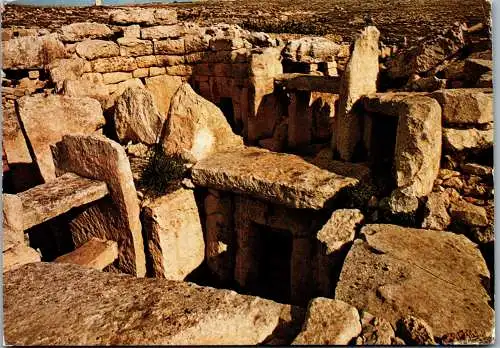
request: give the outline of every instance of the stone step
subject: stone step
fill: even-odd
[[[200,161],[192,169],[192,179],[195,185],[249,195],[273,203],[285,205],[292,208],[309,209],[322,209],[328,201],[332,200],[343,190],[358,184],[359,180],[350,177],[342,176],[320,168],[295,155],[272,152],[257,148],[250,147],[228,151],[216,153],[205,159]]]
[[[23,227],[25,230],[64,213],[73,208],[78,207],[93,202],[102,198],[109,193],[106,183],[100,181],[84,178],[72,173],[66,173],[56,179],[18,194],[23,204]]]
[[[91,238],[90,240],[75,250],[59,257],[54,260],[54,262],[61,263],[70,263],[99,270],[103,269],[115,261],[118,256],[118,247],[116,241],[109,241],[96,238]]]

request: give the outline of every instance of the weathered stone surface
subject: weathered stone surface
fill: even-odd
[[[40,255],[33,249],[22,244],[17,244],[17,245],[3,252],[2,257],[3,268],[3,272],[14,270],[26,264],[35,262],[39,262],[41,259]]]
[[[390,323],[385,319],[376,317],[365,311],[360,312],[361,327],[362,327],[361,333],[356,340],[356,345],[392,345],[395,338],[395,334],[393,329]]]
[[[65,49],[63,43],[58,40],[52,35],[45,36],[39,37],[32,36],[20,37],[5,41],[2,42],[2,69],[20,69],[41,68],[56,59],[65,57],[66,55]]]
[[[166,119],[170,108],[170,104],[173,97],[182,83],[181,77],[175,76],[158,76],[145,79],[146,89],[150,91],[153,97],[153,100],[164,119]]]
[[[117,143],[105,137],[96,135],[91,136],[71,135],[65,135],[62,140],[52,149],[56,166],[60,172],[72,172],[85,177],[106,182],[111,196],[101,200],[76,216],[70,223],[70,228],[76,248],[93,237],[116,241],[119,247],[119,254],[116,266],[120,271],[143,277],[145,273],[145,264],[144,247],[139,216],[140,212],[132,174],[127,156],[124,149]]]
[[[494,143],[494,133],[493,129],[488,130],[468,129],[461,129],[443,128],[443,144],[446,149],[458,152],[470,150],[482,150],[492,148]]]
[[[340,81],[339,77],[325,76],[317,76],[308,74],[292,73],[286,73],[276,76],[274,79],[276,85],[281,86],[288,90],[311,91],[323,92],[328,93],[339,93]]]
[[[111,108],[115,105],[116,100],[129,88],[144,88],[144,86],[140,79],[134,78],[135,79],[130,79],[119,83],[113,86],[111,94],[106,99],[104,103],[103,110],[107,110]]]
[[[55,259],[54,262],[61,263],[68,263],[101,270],[112,263],[118,256],[118,247],[116,242],[112,241],[107,241],[96,238],[91,238],[90,240],[75,250],[67,254],[61,256]]]
[[[141,28],[141,38],[144,39],[155,40],[169,38],[176,38],[180,37],[183,33],[182,26],[178,25],[163,25],[161,26],[157,26],[145,28]]]
[[[474,163],[465,163],[462,167],[463,172],[467,174],[470,174],[487,177],[492,175],[493,173],[493,168],[488,166],[486,166]],[[5,140],[5,136],[4,134],[4,138]]]
[[[341,82],[340,91],[340,95],[339,114],[336,118],[335,131],[335,135],[332,139],[332,148],[337,151],[342,159],[347,161],[351,160],[356,145],[361,139],[361,135],[359,131],[359,119],[352,109],[354,104],[364,95],[376,92],[376,83],[379,71],[378,58],[379,53],[378,42],[380,33],[375,27],[370,26],[365,28],[355,41],[354,47],[348,62]]]
[[[22,201],[18,196],[10,194],[2,194],[3,228],[3,252],[16,246],[24,243],[23,228],[23,214]]]
[[[364,217],[360,210],[356,209],[341,209],[334,211],[331,217],[318,233],[316,237],[319,241],[325,245],[328,254],[332,253],[339,250],[345,245],[354,240],[355,236],[356,227],[362,223]]]
[[[326,62],[324,61],[330,62],[335,61],[335,58],[340,50],[340,46],[332,41],[322,37],[306,37],[295,40],[290,40],[284,49],[283,54],[284,58],[293,62],[315,63]]]
[[[493,122],[493,93],[480,89],[446,89],[434,92],[431,96],[437,100],[441,106],[442,110],[443,124],[483,124]]]
[[[159,112],[154,104],[152,95],[146,89],[140,88],[128,88],[116,101],[114,116],[115,129],[119,140],[123,143],[127,143],[131,141],[135,143],[145,143],[150,145],[155,144],[158,139],[164,119]]]
[[[188,83],[184,83],[177,91],[172,99],[167,121],[165,122],[160,141],[166,154],[177,154],[192,162],[196,162],[215,152],[231,148],[242,147],[243,141],[241,137],[234,134],[222,111],[216,106],[207,100],[195,93]]]
[[[181,55],[185,54],[184,38],[177,39],[167,39],[159,41],[154,41],[154,51],[156,54],[177,55]]]
[[[39,95],[35,96],[27,96],[18,100],[18,106],[19,116],[34,154],[35,160],[42,176],[45,182],[55,178],[55,169],[49,145],[54,144],[60,140],[64,134],[76,133],[83,134],[91,134],[105,124],[105,120],[103,116],[101,107],[96,100],[89,98],[78,98],[56,95],[44,96]],[[47,122],[47,115],[50,115],[50,122]]]
[[[139,38],[141,33],[141,29],[140,25],[134,24],[122,28],[123,33],[123,37],[128,38],[135,38],[133,39]]]
[[[150,261],[152,269],[148,271],[152,276],[174,280],[182,280],[203,262],[205,249],[202,227],[193,190],[180,189],[155,200],[143,208],[143,224],[146,235]]]
[[[18,194],[23,204],[23,229],[27,229],[64,213],[73,208],[81,206],[98,200],[108,194],[108,189],[105,183],[100,181],[87,179],[71,173],[67,173],[48,182]]]
[[[306,317],[302,330],[292,343],[294,345],[346,345],[354,338],[360,334],[361,330],[360,319],[357,309],[342,301],[324,298],[319,297],[311,300],[308,306]]]
[[[153,55],[153,42],[148,40],[143,40],[127,38],[119,38],[117,41],[120,46],[120,55],[123,56],[133,56],[131,57]]]
[[[78,23],[73,23],[68,25],[62,26],[59,30],[59,36],[62,41],[69,42],[76,42],[81,41],[85,39],[98,39],[111,37],[113,35],[113,31],[106,25],[101,23],[83,22]]]
[[[133,57],[112,57],[110,58],[103,58],[97,59],[92,62],[92,67],[94,71],[104,73],[104,72],[127,71],[132,71],[138,68],[136,61]]]
[[[238,150],[232,150],[216,153],[199,162],[193,167],[192,174],[193,182],[198,185],[222,190],[247,194],[271,202],[281,204],[294,208],[303,208],[322,209],[328,201],[336,197],[339,192],[346,188],[357,184],[358,180],[348,177],[341,176],[319,168],[295,155],[275,153],[262,149],[249,147]]]
[[[61,89],[65,80],[76,80],[80,78],[82,74],[91,70],[90,63],[83,59],[79,58],[73,58],[69,59],[63,59],[57,60],[53,62],[48,66],[51,79],[56,85],[57,89]]]
[[[99,40],[86,40],[77,43],[75,48],[77,53],[80,57],[92,60],[98,58],[105,58],[112,57],[120,55],[119,46],[115,43],[111,41]]]
[[[441,192],[433,192],[428,195],[426,204],[424,210],[424,219],[422,225],[423,228],[437,230],[446,230],[451,222],[450,214],[449,216],[447,209],[449,205],[449,197],[447,193]]]
[[[110,17],[110,22],[115,24],[124,25],[132,24],[155,25],[169,25],[177,23],[177,15],[176,11],[162,8],[142,8],[130,7],[128,8],[124,8],[111,12]]]
[[[421,197],[431,192],[433,185],[438,173],[440,164],[442,139],[441,124],[441,111],[438,103],[429,98],[416,96],[405,99],[404,104],[404,110],[400,115],[396,136],[395,155],[396,185],[401,192],[409,196]]]
[[[88,97],[96,100],[100,102],[102,108],[105,110],[108,103],[108,101],[113,90],[113,87],[104,84],[103,79],[101,74],[99,74],[101,77],[101,81],[86,80],[82,79],[78,80],[65,80],[63,86],[63,94],[69,97]]]
[[[417,316],[428,323],[436,336],[465,329],[473,329],[489,337],[493,328],[494,313],[488,304],[490,298],[484,286],[489,280],[489,272],[478,248],[464,236],[446,232],[405,228],[393,225],[367,225],[361,231],[364,241],[360,239],[355,241],[345,261],[336,290],[335,298],[367,311],[378,317],[388,319],[394,327],[396,322],[407,315]]]
[[[105,84],[113,84],[125,81],[133,78],[133,77],[132,73],[128,72],[112,72],[110,73],[106,73],[102,74],[103,80],[102,82]]]
[[[283,326],[282,313],[291,307],[256,297],[240,295],[233,291],[202,287],[189,283],[158,279],[140,279],[83,268],[77,265],[37,263],[4,274],[4,304],[5,340],[8,344],[21,345],[183,345],[224,345],[228,344],[253,345],[260,343],[273,334],[278,325]]]
[[[483,207],[477,206],[471,203],[469,203],[461,199],[460,201],[452,203],[450,207],[450,214],[453,220],[460,222],[468,226],[488,226],[488,219],[486,211]]]
[[[3,128],[2,147],[6,154],[7,160],[10,165],[28,165],[32,163],[32,160],[28,148],[17,117],[16,111],[14,107],[3,107]]]
[[[404,339],[407,344],[414,345],[436,345],[432,331],[428,324],[423,320],[412,315],[408,315],[398,321],[398,336]]]

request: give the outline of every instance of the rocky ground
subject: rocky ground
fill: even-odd
[[[224,1],[213,0],[186,4],[150,5],[156,7],[176,8],[180,20],[193,21],[203,25],[210,25],[222,22],[239,25],[249,30],[283,34],[288,37],[308,35],[326,36],[339,42],[344,41],[349,42],[358,30],[371,23],[375,24],[381,32],[381,41],[389,45],[406,43],[411,44],[426,36],[431,36],[458,21],[473,24],[481,21],[487,11],[481,2],[473,0],[396,0],[371,0],[367,1],[355,0],[337,0],[333,1],[319,0],[304,1],[284,0],[260,1],[262,0]],[[4,27],[18,26],[54,29],[66,24],[80,21],[107,22],[109,18],[108,11],[114,7],[98,8],[94,7],[66,8],[61,7],[43,8],[28,6],[17,6],[7,5],[2,19]]]

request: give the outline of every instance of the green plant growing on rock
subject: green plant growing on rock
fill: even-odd
[[[178,188],[187,170],[185,161],[179,156],[166,154],[160,144],[157,144],[149,149],[147,156],[147,163],[142,172],[139,181],[139,185],[149,194],[156,196],[164,195]]]

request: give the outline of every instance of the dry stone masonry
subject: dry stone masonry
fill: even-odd
[[[493,256],[494,238],[493,150],[494,128],[491,42],[487,23],[470,26],[458,23],[438,34],[401,47],[387,44],[385,34],[370,23],[349,42],[339,43],[325,37],[290,37],[245,30],[238,25],[221,23],[208,26],[178,19],[173,6],[101,7],[100,21],[73,22],[46,28],[2,28],[3,184],[3,278],[5,342],[17,345],[256,345],[418,345],[491,343],[494,338]]]

